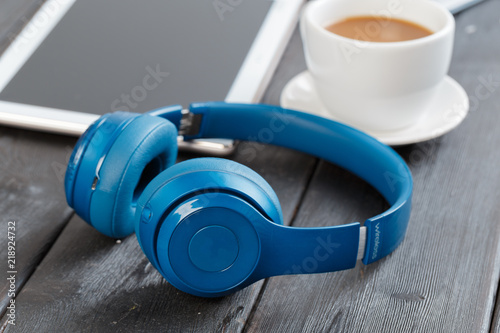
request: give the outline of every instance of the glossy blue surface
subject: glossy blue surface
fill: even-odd
[[[91,126],[78,141],[71,156],[65,176],[65,187],[68,204],[88,223],[105,235],[116,238],[120,238],[128,235],[133,232],[134,228],[133,218],[135,214],[134,197],[129,193],[134,191],[145,165],[155,157],[160,155],[158,173],[174,163],[177,151],[176,141],[177,137],[176,129],[170,122],[157,117],[149,116],[126,112],[116,112],[102,116]],[[145,137],[150,141],[152,147],[140,157],[139,145],[145,147]],[[180,109],[169,108],[169,116],[180,116]],[[158,133],[151,133],[159,123],[163,127],[157,129]],[[136,160],[130,165],[131,157]],[[137,163],[137,158],[142,160]],[[103,172],[106,176],[102,177]]]
[[[94,227],[106,235],[116,238],[127,236],[134,232],[134,219],[136,207],[136,201],[145,186],[149,182],[162,171],[174,164],[177,154],[177,130],[173,124],[161,118],[145,115],[136,118],[118,135],[109,149],[98,170],[98,181],[92,194],[90,212],[90,219]]]
[[[70,157],[65,175],[65,192],[68,205],[74,208],[77,213],[86,221],[90,223],[89,209],[90,209],[91,188],[95,177],[98,173],[99,163],[102,163],[109,149],[123,129],[135,118],[141,114],[119,111],[112,113],[103,115],[92,124],[89,127],[79,139],[76,144]],[[150,115],[164,118],[170,121],[178,128],[180,124],[182,107],[178,104],[154,110],[149,112]]]
[[[143,196],[139,205],[145,205],[150,208],[139,225],[139,236],[146,254],[159,270],[176,288],[198,296],[213,297],[229,294],[263,278],[276,275],[326,272],[351,268],[355,266],[359,240],[359,223],[327,228],[296,228],[283,226],[272,222],[255,203],[250,203],[249,196],[266,200],[265,193],[255,187],[253,194],[248,190],[254,186],[247,179],[223,172],[215,179],[212,174],[218,172],[212,169],[208,172],[199,170],[175,178],[159,187],[149,202],[142,202]],[[214,247],[227,251],[209,257],[210,262],[201,268],[197,263],[200,258],[193,260],[192,254],[195,250],[198,254],[213,250],[213,244],[192,243],[199,233],[211,227],[223,228],[236,236],[238,247],[234,246],[229,236],[212,239],[216,242],[228,241],[230,243]],[[195,165],[195,162],[204,162],[199,159],[180,163],[179,167],[186,163]],[[210,187],[203,187],[202,183],[210,183]],[[240,193],[241,188],[245,189],[248,194]],[[175,194],[187,194],[180,198]],[[191,195],[185,189],[191,189]]]
[[[268,105],[233,104],[221,102],[193,103],[190,108],[191,112],[203,114],[203,120],[199,137],[220,137],[254,141],[286,147],[308,153],[338,165],[357,175],[372,185],[381,193],[391,206],[388,210],[365,221],[364,224],[367,228],[367,245],[363,262],[367,264],[386,256],[400,244],[406,231],[411,209],[411,199],[413,184],[411,173],[405,162],[394,150],[368,135],[355,129],[340,123],[313,115]],[[257,152],[245,150],[240,152],[250,157]]]
[[[137,203],[136,222],[136,234],[143,251],[155,267],[159,269],[160,265],[158,261],[156,250],[156,243],[165,242],[165,239],[159,240],[158,231],[171,211],[178,205],[196,195],[202,193],[204,194],[203,198],[207,205],[221,195],[229,193],[235,196],[242,198],[269,220],[282,225],[281,209],[277,197],[268,184],[254,171],[233,161],[214,158],[199,158],[189,160],[175,165],[159,175],[147,186]]]
[[[249,279],[259,261],[260,255],[260,240],[255,225],[260,222],[273,223],[266,221],[260,213],[252,205],[235,195],[224,192],[207,202],[206,198],[201,195],[196,196],[179,205],[167,216],[158,233],[157,252],[161,272],[176,288],[198,296],[209,297],[216,297],[228,294],[256,281],[255,279]],[[238,242],[237,255],[233,263],[223,270],[211,271],[201,269],[190,260],[189,251],[185,251],[189,245],[192,238],[198,231],[211,226],[217,226],[226,228],[234,234]],[[221,256],[211,257],[214,266],[225,264],[226,260]],[[200,247],[199,251],[207,251]]]
[[[212,297],[226,295],[265,277],[287,274],[319,273],[352,268],[356,265],[361,223],[355,222],[341,226],[303,229],[283,226],[281,207],[274,191],[257,173],[233,161],[213,158],[192,159],[172,166],[177,152],[177,132],[182,118],[180,106],[170,106],[142,115],[120,112],[104,116],[88,129],[78,142],[69,163],[65,183],[67,200],[79,215],[101,232],[112,237],[125,237],[135,228],[138,241],[147,257],[169,282],[179,289],[198,296]],[[384,196],[391,206],[388,210],[365,221],[367,240],[363,262],[367,264],[382,258],[394,250],[404,238],[411,211],[412,177],[406,163],[390,148],[364,133],[342,124],[315,116],[273,106],[211,102],[191,104],[190,112],[202,115],[199,134],[193,138],[224,138],[255,141],[287,147],[311,154],[343,167],[370,183]],[[248,147],[240,151],[241,156],[250,158],[258,152]]]
[[[109,117],[109,114],[106,114],[98,119],[86,129],[86,130],[78,140],[73,150],[69,160],[65,175],[65,183],[64,181],[66,199],[69,206],[74,207],[74,195],[76,179],[83,158],[85,154],[92,137],[103,122],[105,122],[107,117]]]
[[[65,177],[66,196],[69,205],[74,208],[77,214],[90,224],[93,225],[90,218],[90,202],[93,194],[92,187],[94,180],[98,175],[98,169],[111,145],[124,128],[138,115],[125,112],[116,112],[114,113],[105,115],[92,124],[76,144],[69,162]]]
[[[193,236],[189,242],[189,258],[196,267],[204,271],[211,272],[220,272],[230,267],[238,256],[239,252],[239,241],[231,230],[216,224],[215,225],[207,226],[201,229]],[[218,223],[215,219],[214,223]]]

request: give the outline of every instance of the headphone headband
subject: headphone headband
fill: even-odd
[[[106,115],[91,126],[78,142],[70,159],[65,180],[67,200],[77,213],[98,230],[111,237],[125,237],[135,230],[142,249],[150,261],[170,283],[179,289],[195,295],[213,297],[228,294],[263,278],[275,275],[330,272],[354,267],[360,258],[366,265],[389,254],[400,244],[405,234],[410,215],[412,187],[411,173],[403,159],[392,149],[360,131],[328,119],[273,106],[212,102],[192,104],[188,111],[179,106],[170,106],[143,114],[118,112]],[[201,138],[223,138],[261,142],[290,148],[319,157],[346,169],[368,182],[382,194],[391,206],[388,210],[365,221],[363,226],[358,222],[328,227],[298,228],[283,225],[281,209],[278,198],[267,182],[252,170],[234,161],[211,158],[192,159],[174,165],[177,153],[177,133],[186,140]],[[241,154],[248,154],[250,150],[244,149]]]
[[[341,245],[339,255],[346,258],[346,267],[340,269],[353,267],[357,258],[363,258],[363,264],[369,264],[389,254],[400,244],[404,237],[410,216],[412,189],[413,184],[410,170],[404,161],[394,150],[375,139],[357,130],[337,122],[309,114],[268,105],[235,104],[220,102],[192,103],[188,112],[184,112],[180,106],[171,106],[150,112],[151,115],[166,118],[174,123],[186,140],[201,138],[225,138],[239,140],[254,141],[291,148],[326,160],[348,170],[366,181],[378,190],[391,205],[387,211],[366,220],[363,228],[357,222],[341,226],[345,235],[335,238]],[[353,248],[352,243],[360,245]]]

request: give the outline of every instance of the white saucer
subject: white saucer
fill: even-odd
[[[393,146],[402,145],[420,142],[432,139],[440,136],[450,131],[459,125],[465,118],[469,109],[469,102],[467,94],[460,84],[450,77],[446,76],[442,83],[438,86],[437,96],[434,101],[432,106],[430,106],[419,122],[407,128],[395,131],[385,132],[364,131],[384,143]],[[329,112],[323,105],[319,99],[314,88],[312,78],[308,71],[304,71],[293,78],[284,88],[281,95],[280,103],[282,107],[298,110],[340,121],[335,117],[334,112]]]

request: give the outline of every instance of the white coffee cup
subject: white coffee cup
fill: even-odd
[[[318,96],[334,118],[363,130],[374,132],[399,130],[414,124],[424,115],[431,104],[440,82],[445,78],[451,59],[455,25],[453,17],[445,7],[428,0],[316,0],[309,3],[303,11],[300,26],[307,66],[312,76]],[[398,42],[377,42],[361,41],[340,36],[328,31],[324,28],[343,19],[357,16],[373,16],[402,19],[422,26],[432,31],[431,35],[417,39]],[[378,24],[381,29],[385,21],[376,21],[367,33],[376,33]]]

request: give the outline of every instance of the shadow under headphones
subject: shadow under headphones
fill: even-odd
[[[312,115],[268,105],[234,104],[219,102],[193,103],[187,112],[180,106],[170,106],[143,114],[119,112],[104,115],[91,125],[78,141],[70,159],[65,178],[66,201],[89,224],[107,236],[121,238],[135,232],[142,249],[154,267],[176,288],[196,296],[215,297],[231,293],[266,277],[297,273],[297,267],[302,267],[301,273],[321,273],[353,268],[360,258],[366,265],[386,256],[396,248],[404,238],[411,211],[412,179],[409,168],[400,156],[390,148],[362,132],[337,122]],[[379,191],[391,206],[388,210],[365,221],[363,227],[357,222],[333,227],[303,228],[283,226],[282,212],[277,196],[263,178],[248,168],[233,161],[217,158],[197,158],[175,164],[178,133],[186,140],[201,138],[225,138],[243,140],[250,138],[308,153],[344,168],[362,178]]]

